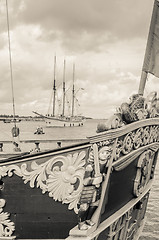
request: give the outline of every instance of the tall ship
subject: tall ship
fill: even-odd
[[[54,74],[53,89],[52,108],[52,113],[50,114],[43,115],[38,113],[34,111],[33,113],[34,113],[44,118],[46,123],[46,127],[78,127],[83,126],[84,121],[84,117],[79,115],[75,115],[75,102],[76,98],[75,83],[75,64],[73,64],[73,75],[72,92],[71,111],[67,113],[66,112],[66,89],[65,76],[65,72],[66,64],[64,59],[63,81],[63,85],[62,90],[63,88],[62,95],[62,111],[57,114],[56,115],[57,101],[56,97],[57,95],[56,76],[56,55],[54,58]]]
[[[20,239],[89,240],[138,240],[145,221],[145,215],[150,192],[153,181],[159,148],[159,100],[155,91],[144,97],[144,90],[148,73],[159,77],[158,70],[158,40],[159,32],[158,28],[159,24],[159,2],[155,0],[153,12],[148,39],[141,79],[138,92],[131,97],[129,102],[121,103],[120,110],[116,113],[102,125],[97,126],[97,134],[88,138],[85,142],[69,146],[36,153],[32,153],[4,159],[0,161],[0,239],[10,240],[15,238]]]

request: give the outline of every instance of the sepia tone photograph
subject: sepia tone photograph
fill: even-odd
[[[159,178],[159,162],[158,158],[159,144],[159,12],[159,0],[82,0],[0,0],[0,136],[0,240],[40,239],[63,240],[159,240],[159,190],[158,186]]]

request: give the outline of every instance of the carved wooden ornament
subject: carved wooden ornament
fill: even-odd
[[[0,199],[0,238],[3,237],[10,237],[13,233],[15,229],[14,223],[10,221],[12,220],[9,219],[9,216],[10,214],[6,212],[3,212],[3,208],[5,205],[5,201],[4,199]]]
[[[43,163],[38,165],[37,162],[33,161],[30,166],[25,163],[21,164],[20,166],[16,165],[12,165],[0,167],[0,177],[8,176],[11,177],[13,173],[22,178],[25,184],[29,182],[31,188],[38,187],[41,189],[43,194],[47,192],[49,193],[49,197],[52,197],[55,201],[59,201],[63,203],[69,204],[68,209],[73,209],[76,213],[78,212],[77,205],[83,185],[83,178],[85,170],[84,165],[85,167],[85,158],[86,154],[85,150],[80,152],[76,152],[72,154],[64,155],[60,155],[53,157],[47,161]]]
[[[134,195],[137,197],[142,193],[145,187],[149,181],[151,177],[152,167],[154,157],[155,153],[155,152],[151,150],[148,150],[141,154],[141,156],[139,158],[137,165],[137,172],[136,177],[134,183]]]

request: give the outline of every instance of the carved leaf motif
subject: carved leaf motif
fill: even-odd
[[[75,208],[74,209],[76,213],[77,211],[77,205],[79,198],[80,193],[82,189],[83,183],[84,170],[85,160],[84,161],[85,156],[85,152],[84,151],[79,153],[75,153],[72,155],[70,154],[60,159],[57,158],[56,161],[62,162],[60,166],[54,166],[52,171],[48,177],[47,184],[48,186],[49,196],[54,198],[54,199],[62,202],[63,203],[69,203],[69,209]]]
[[[30,170],[28,170],[28,166],[25,162],[20,166],[12,165],[0,167],[0,177],[7,176],[12,177],[13,173],[23,178],[25,184],[29,182],[31,188],[38,187],[42,188],[42,193],[48,192],[50,197],[52,197],[55,201],[59,201],[69,204],[68,209],[74,209],[75,212],[77,212],[77,205],[82,188],[83,184],[83,178],[85,170],[84,168],[85,162],[85,158],[86,152],[82,151],[80,152],[76,152],[72,154],[68,154],[66,157],[62,155],[54,157],[43,163],[38,165],[34,160],[30,166]]]
[[[158,135],[158,126],[151,126],[150,129],[150,143],[155,142],[157,141]]]
[[[21,176],[22,176],[21,171],[19,167],[15,165],[11,165],[9,166],[4,166],[0,167],[0,178],[1,178],[8,175],[10,178],[13,174],[13,171],[16,175]]]
[[[11,236],[15,229],[14,223],[10,221],[9,217],[10,215],[10,214],[6,212],[6,213],[3,212],[3,208],[1,207],[4,207],[5,203],[5,200],[4,199],[0,199],[0,206],[1,204],[0,208],[1,206],[0,211],[0,237],[6,237]]]
[[[143,144],[146,145],[149,143],[150,137],[150,128],[148,127],[146,127],[143,132]]]
[[[134,143],[134,149],[138,149],[142,144],[142,140],[143,128],[139,128],[136,132],[137,133],[134,133],[133,141]]]
[[[27,168],[27,164],[25,163],[21,165],[22,179],[23,179],[25,184],[28,182],[30,182],[30,187],[33,188],[34,188],[36,184],[36,186],[41,188],[42,189],[42,193],[45,193],[47,191],[47,187],[45,183],[47,177],[46,176],[46,172],[45,174],[46,167],[48,163],[48,160],[47,162],[40,165],[38,165],[34,160],[31,164],[31,169],[33,169],[33,171],[28,171]],[[36,181],[37,183],[37,184],[35,183]]]
[[[145,146],[152,143],[159,142],[159,135],[158,126],[154,125],[150,126],[147,126],[139,128],[131,132],[130,132],[124,136],[119,137],[117,144],[116,151],[115,160],[117,160],[124,155],[126,155],[130,153],[132,151],[138,149],[143,146]]]
[[[0,176],[2,177],[7,176],[7,172],[8,170],[6,166],[2,166],[4,167],[0,167]]]

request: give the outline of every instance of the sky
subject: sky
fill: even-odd
[[[131,95],[137,93],[140,79],[153,5],[153,0],[55,0],[8,0],[9,21],[13,80],[15,111],[17,115],[34,115],[31,111],[36,111],[43,114],[49,113],[51,100],[54,76],[54,58],[56,54],[56,69],[55,73],[56,79],[58,104],[60,104],[64,65],[64,58],[66,62],[65,75],[67,96],[68,110],[70,110],[71,102],[71,88],[73,80],[73,65],[75,65],[74,79],[75,81],[75,93],[77,113],[87,117],[98,118],[107,118],[113,114],[122,102],[128,102]],[[0,0],[0,114],[13,114],[12,105],[12,88],[10,76],[9,59],[6,6],[6,0]],[[150,77],[145,90],[145,94],[153,90],[157,90],[157,79]]]

